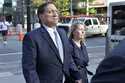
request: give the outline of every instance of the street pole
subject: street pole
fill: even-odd
[[[70,0],[70,15],[73,16],[73,11],[72,4],[73,6],[72,0]]]
[[[3,3],[3,10],[2,8],[3,14],[4,17],[4,7],[5,7]]]
[[[88,17],[89,13],[89,0],[87,0],[86,3],[86,14]]]
[[[31,30],[31,1],[29,0],[27,0],[27,32],[30,32]]]
[[[22,8],[21,9],[22,13],[21,11],[22,15],[21,13],[22,21],[21,19],[23,28],[24,28],[24,0],[22,0]]]

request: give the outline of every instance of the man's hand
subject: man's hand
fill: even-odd
[[[75,80],[75,83],[82,83],[82,79],[78,80]]]

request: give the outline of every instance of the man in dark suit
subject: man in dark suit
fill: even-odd
[[[96,73],[93,77],[91,81],[91,83],[124,83],[125,81],[125,39],[121,41],[118,46],[115,47],[112,51],[109,56],[104,59],[100,64],[96,71]]]
[[[41,26],[41,28],[36,29],[26,34],[23,41],[23,50],[22,65],[24,77],[26,81],[26,83],[64,83],[67,78],[71,75],[73,76],[73,77],[76,81],[76,83],[81,83],[81,78],[77,68],[74,63],[71,56],[72,51],[69,43],[68,38],[65,32],[61,29],[56,27],[56,25],[58,22],[59,17],[58,15],[58,11],[54,4],[50,2],[49,2],[41,5],[38,9],[38,16],[40,20]]]

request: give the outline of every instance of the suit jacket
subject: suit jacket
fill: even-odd
[[[82,42],[81,45],[81,49],[79,48],[78,47],[73,41],[72,39],[69,39],[71,44],[73,48],[73,54],[74,52],[73,57],[74,61],[77,66],[84,67],[88,66],[89,59],[88,54],[86,47]]]
[[[76,80],[79,79],[80,79],[80,74],[79,76],[78,70],[73,62],[71,55],[71,53],[72,51],[70,46],[69,45],[68,39],[66,34],[65,33],[62,29],[57,28],[57,32],[58,31],[61,38],[63,44],[64,54],[64,60],[63,64],[60,58],[59,53],[54,43],[49,35],[49,34],[46,29],[42,26],[42,27],[32,31],[26,34],[23,41],[23,50],[22,65],[24,77],[26,79],[26,83],[62,83],[63,77],[64,74],[66,78],[71,74],[69,73],[73,74],[73,75]]]
[[[124,83],[125,81],[125,49],[124,51],[125,47],[125,40],[124,40],[122,41],[121,41],[119,45],[113,49],[113,50],[108,57],[107,57],[101,62],[96,71],[96,73],[93,77],[91,81],[91,83]]]

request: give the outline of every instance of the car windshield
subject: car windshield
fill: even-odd
[[[81,23],[83,23],[85,19],[81,18],[76,18],[78,19],[73,19],[72,24],[79,23],[83,24]]]
[[[63,18],[59,20],[61,21],[59,22],[64,23],[70,23],[71,19],[72,18]]]
[[[83,23],[85,19],[81,18],[63,18],[65,19],[60,19],[60,22],[65,24],[66,22],[66,24],[70,23],[74,23],[72,24],[77,23]]]

